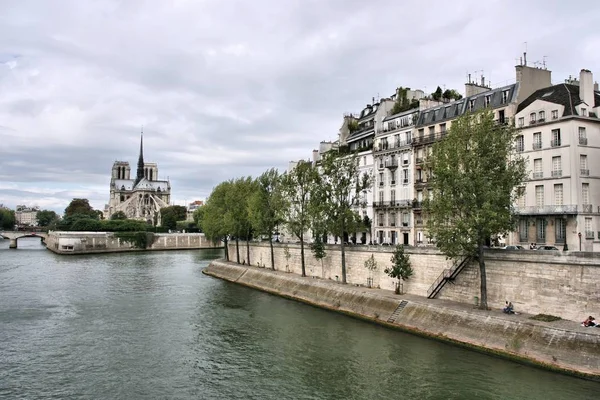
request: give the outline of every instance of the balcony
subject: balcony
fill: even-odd
[[[422,226],[423,224],[423,219],[417,219],[415,222],[417,226]]]
[[[395,185],[396,183],[396,181],[395,180],[391,180],[390,183],[390,185]]]
[[[582,207],[582,212],[587,213],[592,213],[593,208],[591,204],[583,204]]]
[[[518,144],[515,148],[516,152],[523,152],[524,150],[524,145],[522,144]]]
[[[561,140],[559,139],[553,139],[551,142],[551,147],[557,147],[561,146]]]
[[[585,231],[585,238],[588,239],[594,239],[594,232],[592,231]]]
[[[384,186],[384,182],[379,182],[379,186],[382,187]]]
[[[539,179],[543,178],[543,172],[534,172],[533,175],[533,179]]]
[[[537,206],[517,207],[513,208],[515,213],[521,215],[550,215],[573,214],[577,214],[577,205],[548,205],[546,206]],[[591,211],[591,204],[590,206],[590,213]]]
[[[529,122],[529,125],[534,125],[538,122],[534,120],[533,120]]]
[[[398,167],[398,163],[397,159],[393,159],[395,160],[389,160],[385,161],[385,167],[389,169],[393,169]]]
[[[397,226],[396,225],[396,224],[393,220],[391,223],[390,221],[390,226],[393,227]]]
[[[422,164],[424,162],[424,158],[422,157],[417,157],[415,162],[417,163],[415,164]]]
[[[561,177],[562,175],[562,170],[555,170],[551,171],[551,176],[555,178],[557,177]]]
[[[583,176],[589,176],[589,169],[580,169],[580,175]]]
[[[384,169],[384,163],[379,163],[379,169]]]
[[[395,207],[406,208],[411,206],[412,202],[408,200],[392,200],[390,201],[384,201],[374,202],[373,205],[374,208],[380,208]]]
[[[542,148],[542,142],[534,142],[532,147],[534,151],[535,150],[538,150]]]
[[[545,118],[540,118],[539,120],[538,118],[538,123],[542,123],[545,122]]]
[[[412,204],[413,209],[421,209],[422,207],[422,201],[420,201],[414,200]]]
[[[587,137],[579,137],[579,144],[582,145],[587,145],[588,143]]]

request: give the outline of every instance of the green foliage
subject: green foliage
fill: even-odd
[[[186,207],[178,205],[166,207],[160,209],[161,221],[161,226],[172,230],[176,229],[177,221],[182,221],[186,220],[187,216],[187,211]]]
[[[197,229],[198,227],[199,232],[203,232],[202,224],[204,217],[205,210],[206,210],[204,205],[199,207],[194,211],[193,216],[194,224],[195,222]]]
[[[74,221],[69,230],[74,231],[102,231],[102,225],[101,221],[91,218],[82,218]]]
[[[514,229],[517,220],[511,209],[517,195],[515,189],[526,177],[525,160],[512,150],[516,134],[514,126],[495,124],[493,112],[488,109],[475,113],[469,113],[460,117],[454,121],[445,139],[435,144],[429,162],[434,178],[430,183],[432,196],[424,202],[424,211],[426,215],[426,226],[429,234],[435,241],[437,247],[450,259],[459,259],[469,256],[479,260],[481,281],[481,308],[487,309],[487,296],[485,280],[485,266],[483,256],[483,246],[492,235],[505,234]]]
[[[408,255],[404,253],[404,247],[401,245],[397,245],[393,254],[390,260],[392,262],[392,266],[383,270],[387,275],[393,278],[404,280],[408,280],[412,276],[414,272],[411,266],[410,259]]]
[[[332,151],[324,155],[321,166],[322,170],[321,181],[315,189],[315,195],[320,203],[319,208],[327,220],[327,230],[343,239],[344,233],[355,231],[360,225],[360,217],[353,207],[360,204],[361,193],[371,187],[371,178],[366,174],[360,176],[357,155],[341,156]],[[342,282],[346,283],[346,269],[344,240],[341,239]]]
[[[406,88],[400,87],[397,91],[397,96],[396,101],[394,105],[388,114],[392,115],[406,111],[415,108],[419,107],[419,101],[415,99],[408,99],[407,95],[410,88]]]
[[[95,219],[100,219],[97,211],[93,209],[89,203],[89,199],[74,198],[67,207],[64,212],[64,216],[67,217],[78,214],[87,215]]]
[[[529,319],[547,322],[551,322],[561,320],[562,318],[557,316],[546,314],[537,314],[537,315],[529,317]]]
[[[182,232],[184,231],[188,233],[194,233],[199,232],[199,229],[196,224],[192,221],[177,221],[176,226],[177,231],[181,231]]]
[[[144,231],[140,231],[136,232],[115,232],[114,236],[120,239],[121,241],[130,243],[135,247],[141,249],[145,249],[152,245],[155,241],[155,237],[153,233]]]
[[[442,97],[443,99],[450,100],[460,100],[462,97],[462,95],[457,91],[453,89],[447,89],[443,92]]]
[[[317,235],[314,241],[310,244],[310,248],[315,259],[320,260],[321,260],[326,257],[326,253],[324,244],[322,240],[321,239],[320,235]]]
[[[442,90],[440,86],[438,86],[435,92],[431,94],[432,98],[437,101],[440,101],[442,98],[442,94],[443,96]]]
[[[359,125],[357,120],[355,119],[349,119],[347,124],[349,132],[352,133],[359,130]]]
[[[123,220],[127,219],[127,218],[126,214],[122,211],[118,211],[116,212],[110,216],[110,220]]]
[[[364,263],[365,268],[369,271],[372,272],[376,270],[378,265],[378,264],[374,257],[374,254],[371,254],[371,255]]]
[[[51,210],[41,210],[36,213],[36,218],[39,226],[45,227],[49,226],[57,221],[58,221],[59,217],[58,217],[57,213]]]
[[[271,268],[275,270],[274,255],[272,237],[278,226],[282,221],[282,215],[285,204],[282,194],[282,178],[277,169],[271,169],[266,171],[257,178],[255,184],[253,192],[249,196],[247,211],[249,215],[249,220],[254,231],[260,235],[264,235],[268,236],[271,250]]]
[[[14,229],[15,223],[16,222],[15,217],[15,212],[12,210],[4,208],[0,208],[0,228],[1,228],[5,230],[10,230]]]

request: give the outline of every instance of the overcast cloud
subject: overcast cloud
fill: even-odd
[[[514,82],[514,66],[527,41],[529,62],[546,60],[555,84],[587,67],[600,79],[600,33],[597,22],[600,12],[600,2],[578,4],[559,1],[418,1],[292,0],[50,1],[0,0],[0,203],[10,207],[23,203],[62,212],[73,197],[87,197],[95,208],[102,209],[108,200],[111,167],[115,160],[129,161],[134,171],[138,155],[140,126],[144,126],[144,160],[158,163],[160,177],[171,179],[173,201],[177,204],[206,198],[218,182],[245,175],[255,176],[272,166],[284,171],[289,161],[308,157],[321,140],[335,140],[345,112],[358,112],[374,97],[390,96],[398,85],[432,91],[439,85],[464,91],[465,74],[482,70],[493,86]]]

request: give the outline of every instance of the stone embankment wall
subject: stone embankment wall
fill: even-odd
[[[589,315],[598,316],[600,312],[600,254],[593,253],[489,250],[486,254],[486,265],[488,296],[488,306],[492,308],[502,308],[506,300],[512,301],[517,311],[533,314],[549,314],[573,321],[582,321]],[[346,248],[347,282],[352,285],[367,286],[368,278],[372,278],[372,286],[393,291],[396,282],[382,271],[391,265],[392,247],[372,246],[351,246]],[[403,292],[425,297],[429,288],[445,268],[450,268],[453,263],[436,249],[407,247],[404,252],[409,255],[414,272],[413,276],[403,284]],[[480,294],[479,264],[472,262],[461,273],[454,282],[447,283],[436,298],[472,304]],[[306,275],[329,280],[341,280],[341,253],[338,246],[328,245],[326,249],[327,256],[322,261],[316,260],[307,245],[305,249]],[[301,274],[300,245],[276,243],[274,249],[276,270]],[[271,267],[269,243],[262,242],[250,244],[250,265]],[[365,268],[365,262],[372,254],[377,262],[377,269],[372,273]],[[240,260],[248,264],[245,245],[240,244]],[[230,260],[236,261],[235,245],[229,245]]]
[[[512,358],[531,362],[551,368],[589,376],[600,379],[600,334],[593,328],[560,329],[549,323],[528,320],[519,316],[506,316],[501,313],[493,313],[458,304],[408,295],[396,296],[385,292],[338,284],[326,280],[304,278],[294,275],[214,260],[203,272],[209,275],[285,297],[290,298],[385,325],[459,344]]]
[[[153,234],[154,242],[145,249],[141,249],[137,248],[131,243],[118,238],[111,232],[50,232],[46,241],[46,248],[58,254],[84,254],[97,253],[126,252],[146,250],[174,250],[191,249],[218,248],[201,233]]]

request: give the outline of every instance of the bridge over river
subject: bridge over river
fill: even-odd
[[[9,248],[13,249],[17,248],[18,239],[26,237],[27,238],[36,237],[41,238],[41,242],[45,244],[48,237],[48,235],[46,232],[24,231],[0,231],[0,237],[4,239],[10,240]]]

